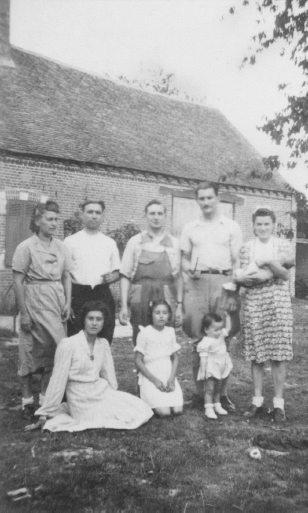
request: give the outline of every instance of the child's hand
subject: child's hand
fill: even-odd
[[[166,388],[164,384],[160,380],[156,379],[155,378],[154,384],[158,390],[161,390],[159,391],[165,392],[166,390]]]
[[[166,387],[166,392],[173,392],[175,389],[175,384],[174,380],[168,380]]]

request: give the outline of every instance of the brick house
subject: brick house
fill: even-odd
[[[251,216],[257,205],[269,205],[277,212],[278,222],[288,229],[293,225],[289,214],[295,207],[294,200],[278,176],[266,180],[261,157],[245,139],[218,110],[149,93],[73,69],[29,52],[9,46],[8,2],[2,2],[1,28],[4,35],[0,46],[2,119],[0,145],[0,313],[10,312],[13,302],[12,292],[6,294],[12,281],[11,266],[12,255],[17,244],[29,235],[28,225],[33,205],[38,201],[48,198],[55,199],[61,207],[61,221],[58,235],[63,238],[63,221],[71,216],[85,198],[103,198],[106,204],[103,230],[119,228],[123,224],[132,222],[143,228],[144,224],[143,210],[145,203],[154,197],[161,198],[168,208],[168,230],[177,235],[184,223],[198,215],[198,209],[194,201],[193,188],[202,180],[209,179],[220,183],[222,212],[240,222],[246,240],[252,235]]]

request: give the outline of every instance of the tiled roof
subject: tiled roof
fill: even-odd
[[[23,153],[76,160],[165,174],[185,178],[219,180],[223,173],[227,174],[227,182],[273,189],[283,189],[282,183],[275,180],[265,182],[259,178],[253,179],[248,176],[251,171],[263,173],[262,158],[245,139],[218,110],[190,103],[175,100],[122,85],[107,79],[88,74],[16,48],[12,48],[11,53],[16,68],[3,70],[1,77],[1,100],[5,110],[4,114],[5,124],[1,127],[2,135],[0,145],[3,149]]]

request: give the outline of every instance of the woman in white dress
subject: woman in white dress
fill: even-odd
[[[106,310],[105,305],[99,301],[88,301],[83,307],[80,318],[84,327],[78,334],[62,340],[57,348],[53,372],[45,397],[43,406],[34,413],[41,418],[37,423],[25,429],[29,430],[41,427],[50,431],[79,431],[96,428],[135,429],[148,421],[153,415],[152,410],[140,399],[128,393],[116,391],[117,385],[113,361],[108,340],[96,338],[103,326]],[[65,391],[67,402],[61,403]]]
[[[140,397],[153,409],[155,413],[161,417],[168,416],[172,413],[177,414],[182,413],[183,407],[183,398],[182,391],[176,377],[178,362],[177,352],[182,347],[176,342],[175,329],[166,325],[171,321],[172,311],[170,305],[164,300],[157,300],[150,306],[149,313],[149,321],[151,324],[146,327],[140,327],[140,331],[137,338],[137,343],[134,349],[136,353],[135,362],[139,373]]]

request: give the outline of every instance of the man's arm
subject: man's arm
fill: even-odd
[[[119,314],[119,320],[121,324],[125,325],[127,324],[128,308],[128,295],[130,287],[131,281],[130,279],[123,275],[121,275],[120,280],[120,288],[121,304],[121,308]]]

